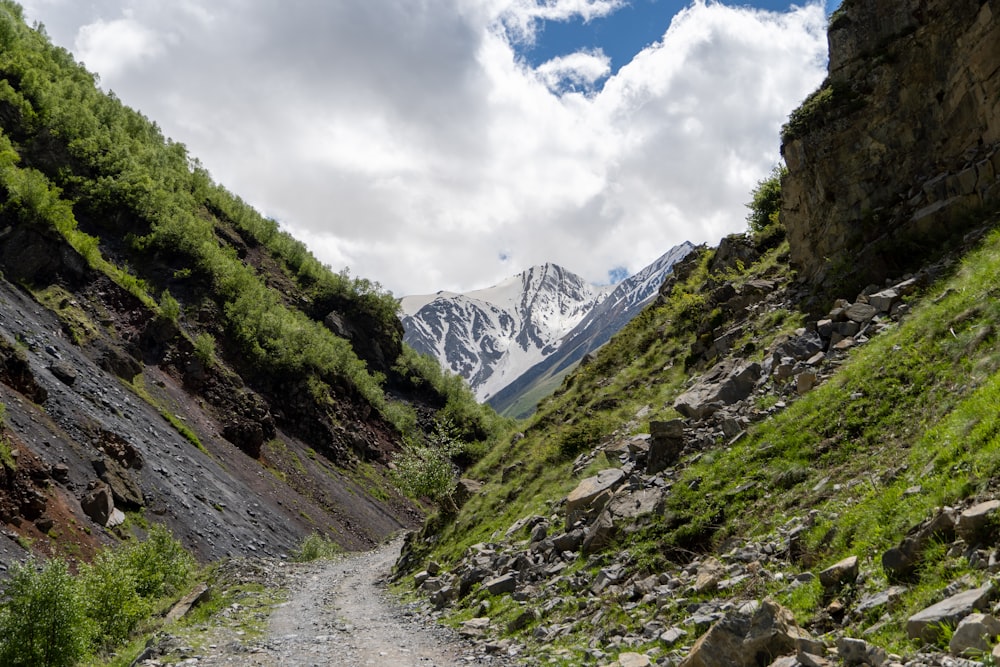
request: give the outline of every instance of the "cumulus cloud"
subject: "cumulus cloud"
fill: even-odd
[[[140,109],[203,161],[216,180],[280,221],[336,270],[345,266],[402,294],[481,288],[533,264],[552,260],[599,283],[620,266],[634,272],[682,240],[715,242],[722,234],[743,229],[748,192],[778,159],[778,130],[792,108],[823,79],[826,59],[825,14],[820,4],[771,13],[698,1],[676,16],[662,36],[611,77],[602,52],[569,53],[533,69],[517,56],[519,40],[530,39],[541,20],[601,17],[623,4],[616,0],[391,0],[345,3],[182,0],[178,2],[31,0],[24,5],[30,19],[43,21],[56,42],[70,47],[125,102]]]
[[[611,70],[611,60],[600,50],[593,51],[581,51],[564,56],[559,56],[539,65],[535,70],[551,91],[558,93],[583,89],[588,91],[593,89],[595,83],[609,74]]]
[[[80,28],[74,43],[74,50],[78,58],[88,65],[89,69],[112,78],[120,75],[126,69],[132,66],[138,66],[142,60],[155,57],[163,52],[163,46],[158,35],[152,30],[135,21],[128,12],[124,18],[111,21],[98,20]]]

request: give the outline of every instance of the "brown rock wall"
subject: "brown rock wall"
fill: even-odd
[[[848,0],[832,18],[829,32],[830,73],[822,88],[792,115],[783,138],[782,152],[790,172],[783,183],[784,204],[782,216],[788,230],[792,264],[813,282],[820,283],[849,269],[856,281],[876,281],[905,266],[914,247],[932,244],[958,231],[970,212],[1000,204],[1000,0]]]

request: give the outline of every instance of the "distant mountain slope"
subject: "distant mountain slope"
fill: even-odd
[[[563,339],[555,352],[547,356],[487,400],[498,412],[514,417],[524,417],[531,413],[540,398],[550,393],[583,356],[604,344],[648,304],[657,295],[659,287],[674,265],[695,248],[691,243],[685,242],[673,248],[644,269],[618,284],[610,294],[593,308]]]
[[[492,287],[461,294],[442,292],[435,295],[409,296],[401,300],[406,342],[417,350],[437,358],[445,367],[467,379],[479,400],[487,399],[557,348],[560,340],[580,322],[607,295],[607,289],[595,288],[579,276],[553,263],[533,267]]]
[[[554,264],[536,266],[493,287],[462,294],[443,292],[437,294],[405,297],[401,302],[406,342],[417,350],[434,356],[448,369],[466,378],[478,398],[498,407],[512,405],[523,392],[545,378],[569,368],[587,352],[601,345],[634,316],[653,296],[674,263],[691,251],[693,245],[685,243],[672,249],[653,263],[617,286],[593,287],[580,277]]]

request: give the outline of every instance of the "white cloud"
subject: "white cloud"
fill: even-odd
[[[564,56],[559,56],[539,65],[535,70],[550,90],[558,94],[564,92],[581,88],[588,91],[592,89],[595,83],[609,74],[611,70],[610,59],[600,50],[595,51],[580,51]]]
[[[502,22],[510,36],[515,40],[529,42],[534,41],[539,23],[543,21],[563,21],[575,18],[579,18],[587,22],[607,15],[627,4],[625,0],[494,0],[485,4],[490,7],[496,19]]]
[[[111,21],[99,20],[81,27],[75,40],[74,51],[78,58],[87,65],[89,69],[111,78],[119,75],[128,68],[138,66],[142,60],[154,57],[163,53],[164,49],[160,37],[152,30],[135,21],[128,13],[124,18]]]
[[[661,38],[594,90],[587,86],[608,74],[601,53],[570,54],[533,70],[516,55],[511,41],[528,37],[541,18],[597,17],[621,4],[615,0],[390,0],[345,3],[190,0],[174,3],[109,0],[87,3],[34,0],[24,4],[29,18],[42,20],[57,43],[76,44],[76,55],[101,74],[102,84],[154,120],[174,139],[184,142],[222,184],[285,224],[325,262],[380,282],[399,294],[482,288],[534,263],[555,261],[595,281],[605,280],[609,269],[623,265],[633,272],[682,240],[715,242],[722,234],[743,229],[748,192],[778,159],[778,128],[794,106],[823,79],[826,58],[825,15],[820,4],[776,14],[698,2],[679,15]]]

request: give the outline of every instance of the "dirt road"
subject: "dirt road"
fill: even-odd
[[[488,655],[483,647],[474,645],[398,603],[385,589],[385,582],[399,553],[401,540],[396,540],[373,551],[345,556],[339,559],[292,566],[285,574],[289,579],[290,595],[288,601],[274,608],[270,618],[267,637],[248,646],[217,645],[188,664],[209,665],[243,665],[261,667],[367,667],[450,667],[473,665],[505,666],[515,664],[505,656]]]

